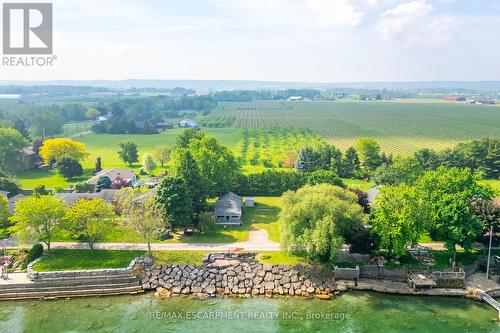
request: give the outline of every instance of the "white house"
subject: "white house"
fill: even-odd
[[[189,127],[195,130],[200,130],[201,128],[197,122],[193,120],[188,119],[184,119],[180,121],[179,120],[179,124],[178,122],[179,127]]]

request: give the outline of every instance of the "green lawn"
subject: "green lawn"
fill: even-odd
[[[278,216],[281,209],[281,197],[255,197],[255,207],[245,207],[242,219],[245,225],[252,225],[261,229],[267,230],[270,240],[277,242],[280,242],[280,233],[278,220]]]
[[[351,188],[356,188],[362,190],[362,191],[366,191],[375,186],[375,182],[373,181],[367,181],[355,179],[342,178],[342,180],[346,186],[350,187]]]
[[[307,260],[300,256],[288,254],[282,251],[260,251],[257,258],[260,262],[270,264],[286,264],[290,265],[300,263],[307,262]]]
[[[70,270],[100,269],[109,268],[126,268],[133,259],[145,253],[145,251],[137,251],[133,250],[129,251],[115,250],[95,250],[92,255],[91,250],[63,249],[53,249],[51,254],[46,255],[43,259],[34,265],[34,270],[42,272],[45,271]]]
[[[500,196],[500,180],[483,180],[482,182],[483,184],[487,184],[491,186],[494,190],[496,194],[496,196]]]
[[[176,250],[168,250],[166,251],[153,251],[153,255],[155,259],[155,264],[170,264],[174,263],[179,264],[188,264],[197,265],[202,263],[204,256],[214,251],[196,251],[182,250],[184,251]]]

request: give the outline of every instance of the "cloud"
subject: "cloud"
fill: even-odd
[[[304,27],[321,28],[340,27],[356,27],[361,23],[365,14],[361,9],[361,6],[353,5],[352,1],[342,0],[336,0],[334,1],[326,0],[254,0],[250,1],[246,0],[218,0],[215,2],[220,8],[232,10],[238,15],[259,22],[264,25],[301,25]]]
[[[434,6],[425,0],[415,0],[407,3],[400,4],[391,9],[387,10],[380,15],[378,25],[380,31],[386,39],[395,41],[404,46],[414,46],[418,45],[425,46],[436,46],[444,44],[451,40],[458,27],[456,20],[452,17],[448,15],[436,15]]]

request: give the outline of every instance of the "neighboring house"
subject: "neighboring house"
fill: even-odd
[[[178,123],[179,127],[189,127],[195,130],[200,130],[201,128],[197,122],[193,120],[187,119],[183,119]]]
[[[96,122],[102,122],[110,120],[113,116],[111,113],[106,114],[108,115],[103,115],[96,118]]]
[[[150,188],[155,188],[153,187],[157,186],[161,179],[162,178],[156,177],[148,177],[150,178],[146,178],[138,180],[134,183],[132,184],[134,188],[135,187],[139,187],[146,186]]]
[[[36,167],[37,159],[36,155],[32,148],[33,147],[26,147],[17,151],[8,159],[7,166],[7,171],[15,171],[17,172],[31,170]]]
[[[137,176],[133,171],[129,169],[119,168],[107,168],[109,169],[104,169],[91,178],[85,182],[92,185],[96,185],[96,184],[100,177],[108,176],[112,183],[118,177],[122,178],[130,184],[135,184],[137,180]]]
[[[216,224],[223,225],[241,225],[242,221],[241,220],[243,205],[243,201],[241,197],[232,192],[228,192],[219,198],[216,203],[214,213],[216,221]]]
[[[10,198],[9,199],[9,204],[8,209],[9,213],[13,213],[15,206],[16,202],[19,200],[24,198],[25,196],[22,194],[18,194],[14,196]]]
[[[371,206],[374,203],[375,199],[378,195],[379,193],[380,187],[373,187],[367,191],[366,192],[368,196],[368,201]]]
[[[109,189],[105,189],[100,192],[84,193],[75,193],[77,192],[69,193],[55,193],[54,196],[64,200],[67,204],[72,205],[77,201],[81,199],[102,199],[107,202],[112,203],[116,201],[115,199],[116,193],[120,190]]]

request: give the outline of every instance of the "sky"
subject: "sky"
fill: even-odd
[[[293,81],[314,82],[500,80],[500,1],[495,0],[187,0],[54,0],[54,54],[58,57],[52,67],[10,67],[0,64],[0,80],[70,80],[173,79]]]

